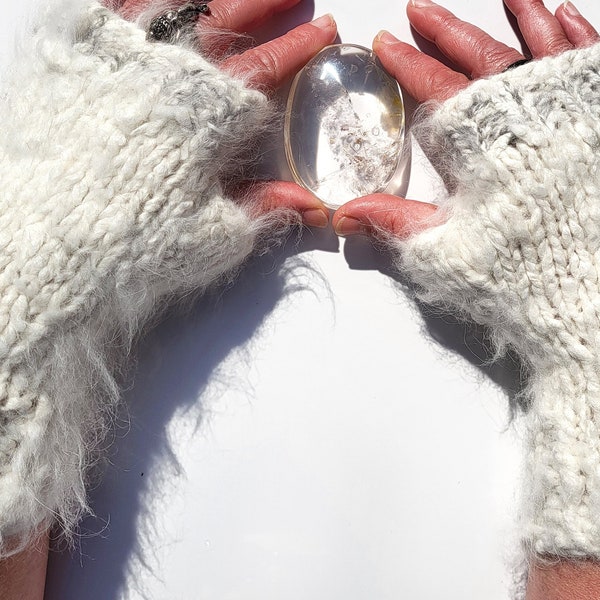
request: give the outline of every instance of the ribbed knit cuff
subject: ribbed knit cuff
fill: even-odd
[[[114,375],[122,370],[131,344],[149,318],[176,298],[202,290],[234,272],[251,252],[265,224],[222,193],[230,176],[240,171],[239,151],[249,154],[263,131],[269,105],[263,95],[224,73],[196,53],[178,46],[147,42],[145,32],[95,2],[62,0],[42,7],[43,19],[22,42],[17,59],[5,80],[0,113],[0,295],[0,558],[19,549],[41,527],[56,519],[68,536],[87,509],[85,475],[101,450],[120,395]]]
[[[574,363],[558,365],[534,372],[531,384],[532,404],[525,418],[527,425],[525,487],[526,500],[521,529],[526,548],[536,555],[600,559],[600,363],[594,362],[585,364]]]

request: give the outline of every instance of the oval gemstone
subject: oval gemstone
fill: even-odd
[[[312,59],[297,75],[291,87],[286,113],[284,135],[287,160],[295,180],[322,200],[333,209],[354,198],[376,192],[387,191],[400,162],[404,138],[404,107],[399,85],[383,68],[373,53],[369,49],[356,45],[340,44],[327,47]]]

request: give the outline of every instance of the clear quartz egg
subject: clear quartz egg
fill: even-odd
[[[284,132],[286,157],[295,180],[322,200],[332,209],[354,198],[376,192],[387,191],[400,164],[404,139],[404,107],[399,85],[383,68],[373,53],[369,49],[356,45],[340,44],[327,47],[318,54],[297,74],[290,91],[287,107]]]

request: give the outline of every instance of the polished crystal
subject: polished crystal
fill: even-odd
[[[354,198],[381,191],[394,192],[389,187],[400,164],[404,139],[404,107],[399,85],[383,68],[370,50],[357,45],[342,44],[327,47],[311,60],[297,75],[290,90],[285,121],[285,149],[289,166],[296,181],[321,199],[329,206],[334,208]]]

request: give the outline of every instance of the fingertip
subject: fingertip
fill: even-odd
[[[577,18],[577,17],[581,17],[581,13],[577,9],[573,3],[568,0],[565,0],[562,4],[557,7],[556,13],[562,12],[569,16]]]
[[[315,208],[311,208],[306,210],[301,213],[302,218],[302,222],[306,225],[310,227],[321,228],[326,228],[329,223],[329,212],[325,209]]]
[[[558,6],[555,12],[555,16],[565,33],[569,41],[574,47],[579,48],[589,46],[596,43],[600,40],[600,36],[596,30],[581,14],[572,2],[567,1]]]
[[[324,31],[335,31],[337,34],[337,24],[332,14],[328,13],[310,22],[310,25]]]
[[[554,16],[559,20],[559,22],[563,19],[568,18],[568,16],[565,10],[565,4],[564,2],[558,6],[554,12]],[[562,26],[562,21],[561,24]]]
[[[580,13],[577,10],[572,3],[567,0],[566,2],[562,2],[556,9],[554,15],[563,25],[563,21],[567,21],[573,17],[581,17]]]
[[[396,37],[386,30],[381,30],[375,37],[372,44],[372,49],[376,52],[378,47],[382,46],[386,46],[400,42]]]
[[[336,236],[345,237],[355,235],[370,235],[372,231],[371,227],[363,223],[358,219],[348,216],[342,216],[335,220],[335,224],[333,225]]]
[[[332,226],[336,234],[343,237],[356,234],[366,234],[370,233],[370,228],[369,223],[364,220],[364,212],[359,208],[364,204],[365,198],[359,198],[341,205],[334,213],[332,219]]]
[[[406,7],[406,11],[409,15],[413,10],[417,10],[433,8],[440,6],[431,0],[408,0]]]
[[[337,24],[332,14],[328,12],[327,14],[317,18],[304,26],[305,27],[311,27],[317,29],[314,35],[320,45],[319,50],[329,45],[334,43],[338,32],[337,28]]]

